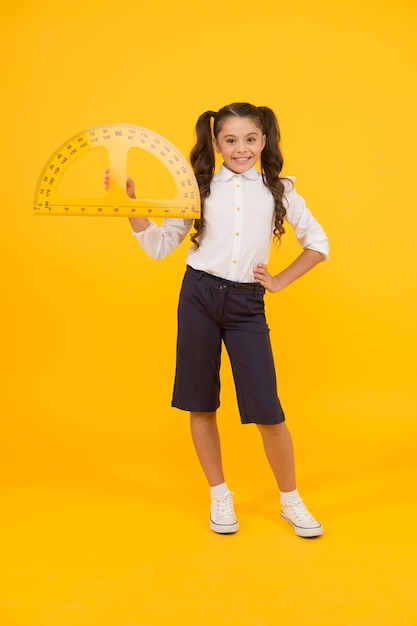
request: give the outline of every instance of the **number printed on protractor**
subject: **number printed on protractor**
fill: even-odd
[[[193,170],[187,160],[176,147],[165,138],[151,130],[138,126],[126,124],[111,124],[92,127],[70,138],[53,154],[46,164],[39,178],[34,198],[34,215],[66,216],[159,217],[180,217],[190,219],[200,218],[200,194]],[[171,198],[139,198],[133,199],[127,196],[126,189],[127,163],[130,148],[139,148],[155,156],[171,174],[177,194]],[[78,197],[76,188],[70,197],[60,197],[59,185],[64,175],[75,161],[83,157],[86,153],[103,146],[108,152],[108,167],[110,171],[109,186],[108,191],[103,190],[103,195],[97,198]],[[97,174],[102,178],[103,172]]]

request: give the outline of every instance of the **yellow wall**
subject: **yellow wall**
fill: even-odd
[[[416,267],[417,13],[416,0],[224,0],[175,2],[3,0],[0,25],[1,95],[0,137],[1,220],[0,393],[1,428],[0,623],[5,626],[236,625],[372,626],[416,623],[415,529],[416,437]],[[207,521],[207,489],[190,441],[187,416],[169,407],[174,366],[176,302],[184,267],[186,244],[162,263],[148,259],[131,236],[127,219],[33,217],[33,197],[39,174],[52,153],[70,137],[91,126],[113,122],[136,124],[156,130],[187,155],[193,143],[193,126],[200,112],[238,99],[275,108],[282,127],[286,174],[297,176],[297,187],[330,236],[332,258],[284,292],[266,297],[281,394],[296,445],[299,486],[312,510],[324,524],[325,536],[317,542],[299,540],[280,518],[276,487],[253,426],[240,427],[229,366],[225,358],[220,421],[228,483],[235,492],[241,531],[229,540],[209,532]],[[92,152],[67,172],[66,188],[78,185],[93,195],[102,192],[103,152]],[[162,171],[137,159],[130,165],[140,190],[157,190]],[[290,232],[277,254],[272,250],[271,269],[278,271],[299,252]]]
[[[121,122],[149,127],[166,137],[187,155],[191,149],[195,119],[203,111],[240,99],[275,108],[282,126],[285,173],[297,176],[297,188],[328,232],[333,250],[331,259],[284,293],[267,297],[282,398],[300,451],[301,468],[312,463],[327,480],[331,465],[352,446],[361,471],[367,470],[366,447],[379,462],[378,445],[392,441],[394,463],[402,459],[416,434],[416,391],[415,376],[417,304],[415,239],[417,220],[415,188],[417,15],[415,2],[404,0],[316,0],[266,1],[257,7],[247,0],[203,3],[199,1],[103,4],[97,0],[73,0],[69,3],[18,0],[3,7],[0,44],[2,60],[1,172],[2,216],[1,396],[6,461],[22,471],[55,470],[104,464],[116,466],[155,454],[155,439],[161,435],[163,448],[184,447],[188,419],[169,407],[174,363],[176,301],[184,265],[186,245],[160,264],[146,258],[132,237],[126,219],[35,218],[31,212],[36,181],[46,161],[58,146],[77,132],[98,124]],[[224,368],[222,427],[228,450],[228,464],[238,473],[242,447],[249,446],[247,429],[240,429],[228,364]],[[278,254],[272,252],[271,268],[278,270],[299,251],[290,233]],[[88,162],[91,188],[101,189],[101,163],[96,172]]]

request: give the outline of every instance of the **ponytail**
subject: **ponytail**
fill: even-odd
[[[191,151],[190,160],[196,176],[206,175],[214,173],[215,161],[214,151],[212,141],[211,118],[215,116],[214,111],[207,111],[198,118],[196,126],[196,144]]]
[[[261,154],[261,167],[265,184],[271,192],[275,201],[275,214],[274,235],[278,241],[285,232],[283,224],[286,213],[286,209],[283,203],[284,189],[284,185],[279,176],[283,166],[283,156],[279,144],[281,137],[278,121],[272,109],[263,106],[258,108],[262,115],[263,121],[263,131],[266,136],[266,141],[265,146]]]
[[[210,192],[210,186],[215,167],[215,156],[212,139],[211,118],[215,118],[215,112],[211,111],[207,111],[198,118],[196,126],[196,143],[191,152],[190,161],[194,171],[199,188],[201,201],[201,218],[194,221],[194,226],[196,230],[190,238],[197,249],[199,245],[198,241],[201,235],[204,225],[204,218],[203,213],[204,201],[208,196]]]
[[[271,173],[274,177],[279,176],[283,166],[283,159],[279,145],[281,136],[277,119],[272,109],[265,107],[258,107],[262,114],[263,120],[263,131],[266,136],[266,143],[261,155],[261,165],[263,170],[268,177]]]

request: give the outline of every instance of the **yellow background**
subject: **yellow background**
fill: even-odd
[[[416,238],[415,147],[417,143],[417,8],[414,0],[304,0],[252,2],[126,2],[16,0],[3,7],[1,26],[1,253],[2,257],[1,354],[1,498],[0,621],[3,626],[127,626],[233,624],[298,626],[416,624],[416,349]],[[234,537],[219,537],[208,531],[207,489],[190,443],[187,415],[169,408],[174,364],[176,301],[184,267],[186,243],[160,264],[148,259],[131,236],[127,219],[35,218],[31,212],[38,175],[54,150],[71,136],[91,126],[115,122],[141,125],[164,135],[187,156],[194,140],[193,129],[199,113],[239,99],[270,106],[277,112],[282,130],[286,174],[297,176],[297,189],[330,235],[331,259],[282,293],[266,297],[282,399],[296,446],[299,486],[309,506],[324,523],[326,534],[318,541],[300,541],[280,519],[276,489],[254,426],[240,427],[229,366],[225,358],[220,422],[228,484],[234,490],[241,531]],[[92,193],[100,193],[104,156],[78,167],[78,181]],[[279,253],[272,250],[270,268],[278,271],[299,252],[291,232],[286,235]],[[134,176],[157,191],[158,168],[135,167]]]

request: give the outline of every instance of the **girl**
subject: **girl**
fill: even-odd
[[[233,494],[225,483],[216,415],[219,406],[221,349],[224,342],[230,358],[242,423],[256,423],[262,437],[266,455],[280,490],[281,516],[292,525],[296,534],[302,537],[315,537],[323,534],[323,527],[308,511],[297,490],[292,441],[277,393],[276,378],[268,328],[264,311],[264,292],[279,292],[329,256],[327,236],[295,190],[292,179],[280,178],[283,160],[279,145],[280,136],[277,119],[271,109],[244,103],[236,103],[221,108],[217,113],[208,110],[199,117],[196,127],[197,140],[191,154],[191,161],[200,190],[202,205],[201,219],[195,221],[178,308],[177,361],[172,406],[190,412],[192,437],[198,457],[210,487],[211,499],[209,526],[216,533],[235,533],[239,527],[233,505]],[[145,218],[131,218],[133,233],[145,251],[154,259],[162,259],[184,240],[192,225],[192,220],[168,218],[159,226]],[[270,274],[266,265],[272,238],[279,241],[284,231],[284,219],[292,226],[303,250],[293,263],[275,276]],[[215,150],[224,161],[219,171],[215,174]],[[127,178],[127,193],[134,198],[134,182]],[[261,173],[254,168],[260,159]],[[109,174],[106,170],[105,185],[107,189]]]

